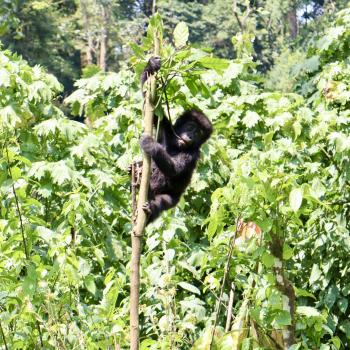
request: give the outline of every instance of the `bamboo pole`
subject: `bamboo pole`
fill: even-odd
[[[142,237],[144,229],[146,225],[147,216],[142,207],[147,200],[150,176],[151,172],[151,160],[149,156],[143,153],[143,160],[142,173],[137,208],[137,216],[133,228],[131,239],[132,250],[131,261],[130,294],[130,350],[139,350],[139,305],[140,283],[140,263],[142,244]],[[156,79],[154,75],[150,75],[146,83],[146,87],[147,87],[144,99],[143,117],[144,125],[144,134],[152,136],[152,129],[154,113],[154,104],[156,92]],[[154,42],[154,54],[159,57],[160,51],[160,43],[159,36],[156,32]]]

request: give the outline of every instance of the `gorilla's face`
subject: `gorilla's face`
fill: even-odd
[[[176,134],[180,137],[177,140],[177,146],[181,149],[185,149],[190,147],[195,144],[200,144],[200,141],[202,137],[202,132],[199,126],[196,122],[192,121],[188,121],[176,128],[175,130]]]

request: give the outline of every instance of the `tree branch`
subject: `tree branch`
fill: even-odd
[[[139,305],[140,283],[140,263],[142,243],[142,237],[144,229],[146,225],[147,217],[142,207],[147,200],[148,196],[149,183],[151,171],[151,160],[149,156],[144,153],[140,188],[137,207],[137,214],[136,221],[133,227],[131,238],[132,249],[131,264],[130,293],[130,350],[139,350]],[[146,82],[146,87],[147,87],[144,99],[144,106],[143,110],[144,118],[144,134],[152,136],[152,132],[154,112],[154,104],[156,92],[156,80],[155,75],[150,75]],[[159,34],[156,30],[154,41],[154,54],[159,57],[160,51],[160,43]]]

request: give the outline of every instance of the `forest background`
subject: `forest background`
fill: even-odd
[[[253,0],[157,1],[159,15],[152,16],[152,1],[66,0],[56,1],[0,0],[0,204],[0,346],[5,349],[128,349],[129,335],[131,198],[128,165],[141,154],[138,143],[142,130],[142,99],[139,77],[152,51],[152,33],[156,27],[161,33],[163,66],[160,73],[167,81],[166,88],[172,119],[186,108],[201,108],[214,124],[215,134],[204,147],[200,163],[191,185],[179,205],[147,228],[141,262],[140,349],[350,349],[349,297],[350,207],[349,125],[350,85],[350,10],[347,1],[297,1]]]

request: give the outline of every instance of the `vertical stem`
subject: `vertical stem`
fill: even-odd
[[[3,339],[4,345],[6,350],[8,350],[8,347],[5,336],[1,322],[0,323],[0,331]]]
[[[41,348],[43,348],[44,347],[43,342],[42,334],[39,322],[37,319],[36,324],[38,330],[39,336],[39,337]]]
[[[211,350],[212,348],[216,328],[219,316],[222,297],[223,297],[224,289],[226,282],[226,280],[228,276],[230,271],[230,267],[231,259],[235,245],[235,243],[238,231],[240,227],[239,224],[241,218],[240,214],[237,218],[236,223],[236,228],[234,234],[230,239],[229,244],[229,250],[227,256],[227,260],[225,266],[223,280],[221,286],[220,294],[219,299],[217,302],[215,313],[215,319],[213,327],[212,335],[209,349]]]
[[[136,165],[134,161],[131,166],[131,185],[132,203],[132,225],[134,226],[136,222],[137,205],[136,190],[137,185],[136,172]]]
[[[225,332],[229,332],[231,327],[232,311],[233,304],[234,298],[234,291],[235,287],[233,283],[232,282],[229,297],[229,299],[227,311],[227,316],[226,321]]]
[[[140,262],[142,243],[142,236],[146,223],[147,217],[142,207],[147,200],[150,176],[151,172],[151,160],[149,156],[145,154],[143,156],[143,163],[141,181],[138,201],[136,222],[134,225],[131,237],[132,252],[131,259],[130,295],[130,350],[139,350],[139,310],[140,276]],[[146,82],[147,86],[144,103],[144,134],[148,135],[152,135],[152,130],[154,111],[154,105],[156,89],[156,79],[154,75],[150,75]],[[155,55],[159,56],[160,52],[160,40],[158,35],[156,32],[154,40],[154,49]]]
[[[271,252],[275,259],[273,270],[276,277],[276,286],[282,294],[283,310],[288,312],[291,317],[291,324],[287,326],[282,329],[282,336],[285,347],[288,349],[295,343],[295,294],[293,286],[291,282],[286,278],[284,269],[283,252],[283,239],[276,233],[270,233],[271,239],[270,248]]]
[[[28,251],[26,239],[24,231],[24,226],[22,216],[17,195],[14,184],[12,184],[12,188],[15,200],[17,210],[20,221],[20,225],[22,240],[24,248],[25,255],[27,260],[29,260],[29,253]],[[10,163],[9,155],[7,146],[6,145],[6,150],[7,160],[9,172],[10,177],[13,179]]]

